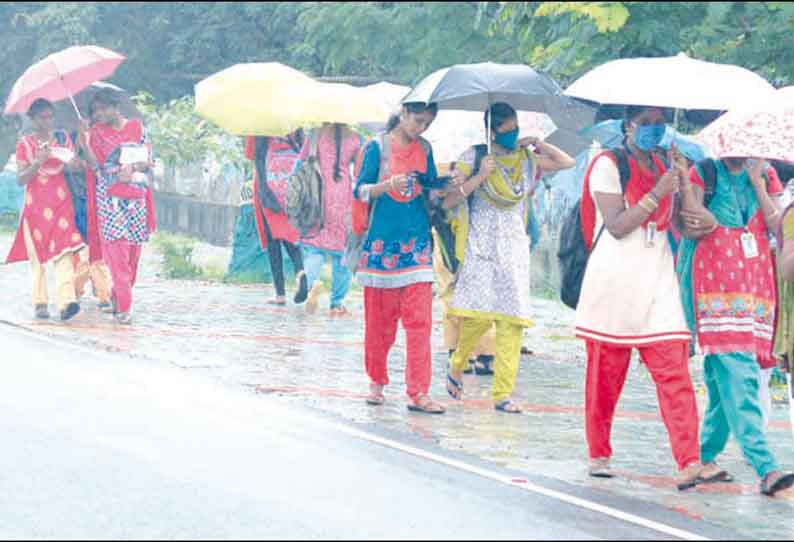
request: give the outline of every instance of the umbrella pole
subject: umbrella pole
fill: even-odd
[[[793,438],[794,436],[794,384],[791,371],[791,365],[786,375],[788,387],[788,391],[789,395],[788,398],[790,413],[790,417],[792,426]]]
[[[487,121],[487,131],[486,135],[487,143],[487,153],[490,154],[491,152],[491,109],[489,106],[488,110]]]

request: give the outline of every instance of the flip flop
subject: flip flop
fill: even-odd
[[[789,473],[781,476],[772,486],[768,487],[766,485],[766,481],[764,480],[761,485],[761,493],[768,496],[772,497],[779,492],[791,488],[794,484],[794,473]]]
[[[463,390],[463,386],[454,379],[448,371],[447,378],[448,383],[447,388],[447,392],[453,399],[460,400]],[[449,383],[457,390],[458,395],[452,394],[454,393],[450,390]]]
[[[407,410],[414,412],[420,412],[430,414],[441,414],[445,413],[444,407],[439,404],[435,403],[427,396],[421,396],[416,402],[412,402],[407,405]],[[430,408],[435,407],[437,408]]]
[[[510,399],[506,399],[495,404],[495,410],[503,412],[513,414],[521,414],[522,410]],[[513,409],[508,408],[512,405]]]
[[[384,396],[380,395],[370,394],[366,399],[366,404],[373,406],[380,406],[384,404],[385,400]]]

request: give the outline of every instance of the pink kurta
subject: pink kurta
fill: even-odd
[[[324,227],[318,234],[302,239],[301,243],[323,250],[339,252],[344,251],[347,235],[347,224],[353,199],[352,194],[353,181],[350,166],[355,160],[361,146],[361,139],[358,134],[343,128],[340,145],[339,177],[336,181],[334,175],[336,159],[336,148],[334,130],[324,130],[318,141],[318,158],[323,181],[324,219]]]

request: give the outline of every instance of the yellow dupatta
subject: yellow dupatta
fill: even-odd
[[[524,170],[523,166],[524,160],[529,161],[530,166],[529,171],[530,179],[535,177],[537,170],[537,163],[532,153],[525,149],[520,149],[511,153],[495,157],[497,167],[480,187],[481,195],[490,203],[499,209],[508,209],[524,201],[529,196],[523,177]],[[455,238],[454,252],[457,259],[462,265],[468,239],[469,225],[469,209],[468,202],[464,202],[456,208],[448,212],[448,219]],[[463,162],[456,162],[456,168],[463,172],[469,178],[473,172],[473,166]],[[529,214],[529,206],[524,216],[525,228],[528,222]]]

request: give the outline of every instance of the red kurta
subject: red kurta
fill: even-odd
[[[75,224],[73,204],[64,175],[64,164],[56,158],[50,157],[40,168],[36,174],[28,183],[25,190],[25,203],[15,239],[5,263],[11,263],[28,260],[29,256],[25,245],[22,225],[26,220],[35,247],[38,261],[42,264],[58,258],[68,252],[77,251],[85,245]],[[37,154],[40,144],[35,136],[30,135],[22,138],[17,144],[16,159],[19,172],[28,167]],[[68,136],[64,145],[74,151]],[[52,147],[59,146],[57,140],[53,139],[50,143]]]

